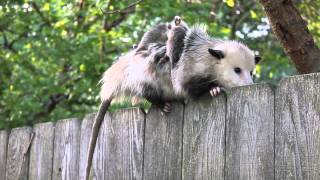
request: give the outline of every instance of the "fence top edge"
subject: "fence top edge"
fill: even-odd
[[[33,128],[30,126],[22,126],[24,127],[19,127],[13,128],[11,129],[10,134],[13,132],[18,131],[25,131],[23,130],[28,131],[30,131],[31,132]]]
[[[283,83],[281,82],[289,81],[293,79],[309,78],[313,78],[318,77],[320,78],[320,72],[318,73],[302,74],[298,75],[294,75],[286,77],[280,80],[279,85]]]
[[[269,83],[254,83],[254,84],[242,86],[233,87],[229,90],[227,92],[245,91],[245,90],[257,88],[260,89],[266,89],[273,92],[274,90],[273,86]]]

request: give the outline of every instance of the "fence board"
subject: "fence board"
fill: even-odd
[[[0,131],[0,163],[1,161],[0,166],[0,179],[3,180],[5,179],[6,171],[5,173],[6,167],[7,148],[8,138],[8,132],[4,130],[2,131]]]
[[[93,121],[95,117],[96,113],[93,113],[86,115],[81,124],[81,133],[80,144],[80,148],[79,167],[79,174],[80,180],[84,180],[85,176],[85,169],[87,158],[87,152],[90,138]]]
[[[54,129],[54,124],[51,122],[47,122],[49,123],[44,123],[35,125],[34,130],[33,128],[35,135],[32,144],[30,152],[29,174],[29,179],[32,180],[38,180],[51,179],[52,172],[53,156],[53,151]]]
[[[224,96],[220,96],[215,98],[205,96],[199,101],[189,103],[185,108],[184,119],[183,142],[183,180],[223,180],[224,178],[224,165],[225,127],[225,122],[226,100]]]
[[[70,119],[66,120],[63,120],[56,123],[54,142],[53,170],[52,180],[58,180],[62,179],[65,180],[78,180],[79,165],[80,131],[80,123],[78,119]]]
[[[182,165],[181,167],[182,157],[182,141],[183,119],[183,105],[178,103],[173,106],[172,111],[166,115],[162,115],[159,109],[154,109],[152,108],[146,117],[145,145],[144,158],[144,180],[164,179],[169,180],[181,180]]]
[[[226,144],[226,179],[255,180],[264,179],[268,180],[274,178],[274,93],[268,85],[264,84],[248,86],[232,89],[227,101]]]
[[[275,154],[276,158],[275,162],[276,170],[276,179],[300,179],[307,180],[312,179],[316,180],[320,179],[320,74],[309,74],[311,75],[298,76],[287,78],[282,81],[276,93],[276,115],[275,142],[276,150]]]
[[[17,180],[15,179],[23,180],[27,180],[28,174],[28,169],[29,153],[27,153],[24,157],[24,154],[27,150],[29,146],[32,129],[31,127],[25,127],[21,128],[16,128],[12,130],[9,136],[9,140],[7,152],[6,176],[6,180]],[[17,177],[20,175],[20,178]]]
[[[143,148],[144,126],[145,116],[143,112],[137,108],[132,109],[128,109],[120,110],[114,113],[108,115],[105,119],[97,143],[96,152],[94,156],[93,167],[101,170],[99,173],[102,179],[129,179],[141,180],[143,172]]]

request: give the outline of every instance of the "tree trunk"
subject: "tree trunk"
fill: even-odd
[[[298,71],[298,72],[302,74],[316,72],[320,72],[320,51],[315,44],[314,40],[307,27],[307,22],[303,20],[300,14],[293,4],[292,0],[259,0],[263,6],[267,15],[273,31],[277,37],[280,41],[287,55],[289,55],[291,59]]]

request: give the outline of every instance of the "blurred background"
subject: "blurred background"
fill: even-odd
[[[24,0],[0,0],[0,129],[29,125],[36,123],[74,117],[80,117],[97,110],[99,103],[99,87],[98,82],[103,72],[122,54],[127,52],[133,45],[138,43],[144,32],[157,23],[171,21],[175,15],[180,15],[189,24],[201,23],[206,25],[210,34],[215,37],[226,39],[236,39],[246,44],[263,57],[263,62],[257,66],[255,74],[255,82],[268,82],[276,85],[281,78],[295,74],[296,70],[283,51],[271,30],[261,5],[255,0],[161,0],[126,1],[118,0],[38,0],[31,1]],[[320,0],[295,0],[295,4],[304,18],[309,22],[308,26],[314,37],[318,46],[320,42]]]

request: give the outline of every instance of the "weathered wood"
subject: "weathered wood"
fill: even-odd
[[[280,86],[276,92],[275,138],[275,161],[276,179],[296,179],[307,180],[312,179],[316,180],[320,179],[320,74],[309,74],[311,75],[298,76],[287,78],[281,81]]]
[[[136,108],[134,109],[128,109],[120,110],[114,113],[107,113],[101,128],[94,155],[92,166],[92,171],[91,175],[99,179],[127,179],[142,180],[143,168],[143,151],[145,115],[140,109]]]
[[[54,145],[53,168],[52,180],[78,180],[79,165],[80,131],[80,123],[78,119],[70,119],[64,120],[56,122],[55,132]]]
[[[185,107],[183,137],[183,169],[182,180],[224,180],[224,168],[225,134],[226,98],[222,95],[214,98],[206,96],[199,101],[190,103]]]
[[[269,180],[274,178],[274,93],[268,85],[264,84],[260,84],[258,85],[246,86],[232,89],[227,100],[227,111],[226,134],[226,167],[225,171],[226,175],[226,179],[255,180],[264,179]]]
[[[29,173],[29,180],[44,180],[51,179],[52,175],[53,156],[54,128],[54,124],[51,122],[47,122],[49,123],[36,124],[33,130],[34,132],[35,133],[30,152]]]
[[[93,121],[96,115],[96,113],[93,113],[86,115],[81,124],[81,133],[80,144],[80,148],[79,167],[79,174],[80,180],[84,180],[85,176],[85,169],[87,158],[88,147],[90,138]]]
[[[29,153],[25,154],[23,153],[27,152],[27,150],[29,146],[32,129],[31,127],[25,127],[21,128],[16,128],[11,130],[11,132],[9,136],[9,140],[7,152],[6,176],[6,180],[17,180],[15,179],[23,180],[27,180],[28,176],[28,169]],[[17,177],[19,176],[20,178]]]
[[[158,108],[154,109],[152,108],[146,117],[145,145],[144,158],[144,180],[164,179],[167,180],[181,180],[182,164],[182,142],[183,120],[183,105],[178,103],[173,105],[172,111],[168,114],[163,115]]]
[[[4,180],[5,178],[6,172],[5,174],[6,170],[6,160],[7,150],[8,136],[8,132],[4,130],[2,131],[0,131],[0,180]]]

